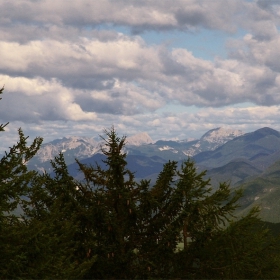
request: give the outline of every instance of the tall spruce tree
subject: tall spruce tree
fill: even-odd
[[[22,234],[24,226],[23,220],[19,218],[19,213],[21,210],[23,196],[27,194],[29,185],[36,173],[32,171],[27,171],[26,163],[35,155],[39,148],[42,141],[42,138],[36,138],[30,146],[27,145],[27,137],[25,137],[21,129],[19,129],[19,141],[9,149],[1,159],[0,162],[0,250],[1,254],[0,263],[0,275],[4,278],[13,278],[20,274],[24,266],[25,253],[22,249],[25,240]],[[4,131],[4,129],[7,124],[3,125],[0,125],[0,131]],[[5,90],[2,87],[0,94]]]
[[[240,277],[262,277],[276,275],[278,267],[275,252],[270,248],[277,245],[274,240],[267,238],[267,231],[257,226],[259,222],[254,211],[239,221],[232,222],[231,219],[242,192],[231,193],[229,184],[221,183],[216,191],[211,190],[210,181],[204,179],[205,172],[197,173],[194,162],[187,160],[178,168],[176,162],[168,162],[159,175],[155,185],[151,187],[149,181],[143,180],[139,183],[135,183],[134,176],[126,167],[126,155],[123,149],[125,144],[125,137],[119,138],[114,129],[106,131],[105,147],[103,151],[106,157],[107,169],[103,170],[100,166],[90,167],[80,164],[80,168],[85,177],[85,184],[79,184],[79,190],[87,195],[88,201],[89,227],[94,241],[90,251],[94,260],[93,264],[84,276],[86,278],[188,278],[218,277],[224,276],[233,278]],[[257,261],[261,253],[267,261],[261,265],[255,264],[252,258]],[[220,257],[213,262],[212,257],[213,249]],[[240,257],[237,262],[233,262],[239,255],[245,257]],[[183,242],[183,250],[178,248]],[[226,223],[231,223],[228,228]]]
[[[26,262],[26,274],[33,278],[40,279],[47,278],[82,279],[95,261],[95,257],[92,255],[91,250],[95,245],[95,240],[91,218],[91,201],[88,197],[88,194],[80,191],[78,184],[68,173],[67,168],[62,154],[60,154],[51,162],[54,171],[52,175],[45,173],[38,176],[33,180],[29,190],[28,196],[29,200],[25,201],[24,210],[24,219],[27,226],[26,232],[27,238],[27,245],[26,250],[28,257],[28,262]]]
[[[4,251],[1,274],[5,278],[55,278],[82,279],[109,278],[113,279],[142,278],[268,278],[279,278],[278,244],[260,224],[256,210],[236,222],[232,216],[242,192],[231,193],[229,184],[221,183],[216,192],[211,189],[210,180],[204,180],[205,172],[198,173],[193,161],[188,160],[179,166],[175,161],[165,164],[154,186],[147,180],[136,182],[133,173],[128,169],[124,149],[126,138],[118,136],[113,128],[105,133],[103,152],[106,157],[104,170],[100,165],[88,166],[78,163],[85,180],[78,181],[70,176],[62,154],[55,158],[52,163],[54,174],[43,174],[29,173],[22,162],[24,158],[29,159],[37,150],[41,140],[37,139],[31,147],[27,147],[25,143],[26,139],[20,131],[20,141],[8,159],[2,162],[12,162],[14,167],[20,166],[18,176],[10,169],[10,180],[1,180],[1,189],[8,199],[2,199],[8,206],[2,206],[1,227],[1,240],[7,244],[1,246]],[[18,204],[22,205],[24,213],[20,219],[9,214]],[[6,195],[9,189],[4,187],[6,183],[18,192],[10,197]],[[28,198],[22,199],[24,193]],[[7,225],[7,231],[2,231]],[[9,238],[8,229],[11,233]]]

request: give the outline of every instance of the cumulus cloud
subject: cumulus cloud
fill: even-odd
[[[19,120],[27,122],[38,122],[42,120],[74,120],[78,121],[83,120],[93,120],[96,118],[96,114],[92,112],[89,113],[82,111],[81,107],[73,101],[73,92],[64,87],[54,79],[48,81],[41,78],[35,78],[31,79],[20,77],[12,77],[0,75],[0,80],[5,82],[8,89],[5,93],[4,97],[1,101],[1,105],[0,118],[3,120]]]
[[[132,115],[147,111],[153,111],[170,101],[176,100],[185,105],[208,106],[221,106],[246,101],[251,101],[257,104],[270,105],[280,102],[277,92],[279,85],[279,77],[277,61],[278,54],[277,49],[278,38],[268,42],[259,42],[248,35],[243,40],[250,51],[233,55],[231,60],[217,60],[212,62],[194,57],[192,53],[184,49],[174,49],[170,51],[163,46],[149,46],[140,38],[121,35],[105,42],[95,38],[91,39],[83,38],[75,43],[64,41],[45,40],[41,41],[33,41],[23,44],[12,42],[0,42],[0,51],[3,55],[0,71],[7,74],[1,80],[6,83],[5,79],[9,77],[21,77],[30,80],[29,84],[40,77],[47,83],[52,83],[54,79],[60,86],[56,88],[49,87],[44,91],[49,91],[48,98],[53,98],[59,103],[60,96],[72,95],[73,106],[87,112],[93,112]],[[29,85],[25,91],[32,91],[38,88],[37,83],[32,90]],[[42,104],[46,104],[46,96],[41,96]],[[21,87],[27,87],[27,82],[23,82]],[[265,45],[270,48],[263,52]],[[266,97],[263,91],[266,87]],[[58,99],[54,98],[54,91]],[[52,113],[52,117],[58,116]],[[47,104],[52,104],[51,100]]]
[[[21,126],[26,135],[30,135],[30,141],[37,136],[43,136],[45,143],[57,138],[65,136],[80,136],[97,137],[103,133],[104,128],[110,128],[113,124],[119,134],[130,136],[144,130],[150,135],[153,140],[164,139],[176,139],[199,138],[208,130],[218,127],[224,127],[234,129],[240,129],[246,132],[250,132],[265,126],[271,127],[280,131],[280,122],[279,120],[280,106],[262,107],[264,106],[250,106],[246,108],[230,107],[220,108],[204,108],[200,109],[196,112],[191,112],[187,107],[185,112],[176,113],[170,112],[161,113],[143,114],[129,116],[106,114],[101,118],[90,121],[77,122],[70,120],[66,122],[54,121],[43,121],[37,124],[30,125],[30,124],[17,121],[12,121],[7,128],[7,132],[2,133],[2,141],[0,147],[0,151],[7,150],[10,142],[15,143],[17,139],[17,128]]]
[[[62,133],[71,131],[71,127],[75,127],[84,133],[92,126],[91,132],[98,133],[104,128],[117,123],[117,129],[123,131],[128,128],[131,132],[148,131],[154,136],[185,136],[184,131],[200,131],[227,124],[242,126],[241,122],[255,124],[254,118],[265,125],[265,119],[261,117],[259,111],[271,113],[263,114],[268,122],[278,124],[274,117],[280,104],[279,30],[280,8],[280,1],[212,0],[174,0],[171,5],[168,0],[140,1],[109,0],[95,1],[87,0],[75,2],[42,0],[38,1],[24,0],[14,1],[0,0],[0,83],[5,85],[5,95],[0,104],[0,118],[4,121],[31,123],[34,129],[26,128],[31,132],[48,129],[53,137],[58,130]],[[172,48],[163,44],[150,44],[144,41],[142,34],[151,30],[162,32],[169,30],[194,34],[203,30],[221,31],[229,36],[241,30],[246,35],[227,42],[228,56],[215,58],[211,61],[196,57],[190,49],[176,47]],[[172,112],[160,115],[157,110],[171,103],[201,108],[197,114]],[[242,102],[251,102],[258,106],[248,110],[234,108],[232,116],[228,108]],[[131,33],[124,34],[116,30],[116,26],[125,26]]]
[[[50,23],[57,25],[73,25],[78,27],[82,27],[86,25],[95,26],[101,24],[108,24],[125,25],[131,27],[136,32],[140,32],[149,29],[165,30],[177,28],[187,30],[199,27],[214,29],[219,29],[227,31],[233,31],[236,27],[233,19],[236,13],[242,9],[243,2],[239,0],[235,1],[226,0],[222,1],[214,1],[202,0],[198,1],[194,0],[174,0],[170,6],[170,1],[166,0],[156,0],[152,1],[146,0],[141,1],[133,0],[128,2],[123,0],[112,1],[110,0],[95,1],[85,0],[81,2],[71,2],[64,0],[57,1],[45,0],[40,1],[22,0],[13,3],[9,1],[2,0],[0,3],[0,14],[1,22],[5,25],[10,24],[11,19],[15,20],[20,23],[48,25]]]

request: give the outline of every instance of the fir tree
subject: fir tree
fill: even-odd
[[[221,183],[216,192],[211,189],[210,180],[204,180],[205,172],[197,173],[194,162],[188,160],[178,169],[176,162],[169,162],[165,165],[154,186],[150,186],[149,181],[144,180],[139,183],[135,183],[134,176],[126,167],[125,154],[123,150],[125,143],[125,137],[119,138],[114,129],[105,132],[107,137],[104,152],[106,159],[107,169],[103,170],[100,166],[90,167],[79,164],[81,170],[84,174],[86,183],[79,185],[80,190],[88,196],[91,205],[89,209],[91,226],[95,241],[91,251],[96,260],[85,276],[87,278],[170,278],[174,277],[191,278],[200,278],[204,277],[226,275],[233,277],[244,275],[254,277],[265,274],[268,268],[278,268],[272,252],[265,249],[264,244],[271,246],[276,244],[273,240],[265,239],[265,230],[258,228],[258,220],[253,212],[238,222],[231,222],[238,200],[241,196],[242,192],[231,193],[229,184]],[[248,269],[252,263],[251,258],[244,258],[240,261],[238,270],[233,266],[231,257],[237,253],[229,245],[239,247],[239,254],[248,255],[247,251],[252,252],[251,257],[263,253],[272,260],[256,269]],[[225,259],[218,258],[215,267],[211,261],[211,249],[214,245],[218,251],[224,252],[226,247],[231,253]],[[246,229],[248,239],[252,232],[255,237],[243,248],[242,233]],[[220,237],[225,238],[222,247],[218,241]],[[240,274],[243,268],[248,270],[247,274]],[[177,250],[182,241],[184,249]],[[226,270],[221,268],[226,262]],[[258,246],[253,245],[258,241]]]
[[[29,184],[36,174],[34,171],[28,171],[26,165],[29,160],[35,155],[39,148],[42,141],[42,138],[36,138],[30,146],[27,146],[27,137],[25,137],[21,129],[19,129],[19,141],[9,149],[1,159],[0,162],[0,250],[1,254],[0,263],[0,276],[7,278],[13,278],[20,274],[24,266],[25,255],[22,249],[24,242],[24,236],[22,235],[24,224],[19,217],[19,213],[21,210],[23,196],[27,194]],[[0,125],[0,130],[3,131],[6,125]],[[3,91],[3,87],[0,91],[1,94]]]
[[[91,253],[91,249],[94,245],[94,234],[92,231],[90,216],[90,202],[85,193],[81,192],[73,177],[68,174],[67,168],[62,154],[60,154],[51,162],[54,172],[52,175],[45,173],[37,176],[32,182],[28,193],[29,200],[25,202],[25,206],[24,219],[26,223],[27,227],[26,233],[28,241],[26,251],[28,255],[28,261],[26,264],[26,272],[29,277],[41,279],[47,277],[69,279],[81,279],[91,266],[95,259]]]
[[[189,159],[179,166],[176,162],[167,162],[158,176],[156,183],[152,187],[147,179],[136,183],[133,173],[128,169],[124,150],[126,138],[118,136],[113,127],[110,131],[105,131],[105,144],[102,151],[106,157],[104,170],[97,164],[93,166],[86,166],[77,161],[85,180],[79,181],[70,176],[62,154],[56,157],[52,163],[54,174],[40,174],[27,170],[23,162],[30,159],[36,152],[41,140],[37,139],[30,147],[26,147],[26,139],[20,130],[20,141],[3,159],[3,167],[9,164],[14,167],[2,175],[1,188],[3,192],[1,224],[1,238],[4,255],[1,274],[6,278],[57,278],[80,279],[175,278],[254,278],[279,277],[278,252],[278,244],[260,224],[256,209],[240,220],[235,221],[233,215],[242,192],[231,193],[229,184],[221,183],[216,191],[212,190],[210,180],[204,180],[205,172],[198,173],[194,163]],[[20,219],[11,213],[17,205],[21,205],[24,212]],[[28,197],[23,199],[22,194]]]

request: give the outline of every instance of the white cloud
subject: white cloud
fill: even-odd
[[[166,0],[143,1],[133,0],[70,1],[62,0],[56,1],[44,0],[38,1],[24,0],[14,1],[0,0],[0,85],[5,83],[5,93],[0,104],[0,118],[4,121],[22,122],[31,135],[38,131],[55,137],[64,133],[85,134],[88,130],[92,133],[100,133],[104,127],[109,127],[113,124],[122,132],[131,134],[141,131],[148,131],[153,138],[166,137],[191,137],[213,127],[229,125],[246,128],[271,124],[278,127],[277,115],[280,103],[280,85],[279,46],[280,42],[279,25],[280,6],[278,1],[212,0],[173,0],[172,5]],[[246,32],[246,36],[228,42],[229,57],[217,58],[210,61],[195,57],[191,50],[177,47],[172,49],[167,45],[150,45],[141,38],[142,32],[174,30],[196,34],[202,29],[222,31],[229,36],[239,31]],[[156,113],[158,109],[172,102],[188,107],[192,105],[202,108],[196,113]],[[234,108],[230,109],[235,103],[250,102],[259,105],[250,109]],[[116,26],[124,26],[131,31],[130,35],[119,33],[113,28]],[[188,131],[193,131],[193,135],[186,135]]]
[[[74,103],[74,92],[67,89],[54,79],[50,81],[44,80],[42,77],[30,79],[22,77],[10,77],[6,75],[0,75],[0,80],[4,82],[5,86],[9,90],[6,90],[1,104],[0,118],[4,120],[18,120],[30,122],[37,122],[43,120],[77,120],[75,121],[84,120],[94,120],[97,114],[93,113],[83,112],[79,105]]]

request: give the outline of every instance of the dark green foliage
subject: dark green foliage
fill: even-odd
[[[94,245],[94,234],[91,227],[90,215],[88,201],[85,194],[79,190],[74,180],[68,173],[62,154],[60,154],[52,163],[55,175],[52,177],[48,174],[39,175],[33,182],[29,190],[29,199],[25,204],[25,214],[24,218],[28,228],[28,245],[27,250],[30,256],[28,260],[32,260],[27,264],[27,269],[32,277],[37,278],[43,278],[47,277],[74,279],[82,278],[84,274],[89,268],[95,260],[90,254],[90,250]]]
[[[21,129],[19,129],[19,139],[18,143],[12,146],[9,151],[4,155],[0,161],[0,250],[1,254],[0,263],[0,276],[6,278],[12,278],[20,274],[25,260],[25,256],[22,250],[24,241],[24,237],[22,233],[25,226],[22,220],[15,213],[20,210],[23,202],[22,198],[28,193],[28,186],[36,174],[36,172],[27,170],[26,164],[37,152],[42,141],[42,138],[36,138],[28,148],[27,143],[27,137],[25,137]],[[3,131],[6,125],[0,125],[0,130]],[[0,93],[2,93],[3,89],[1,89]]]
[[[248,216],[236,222],[231,222],[227,228],[219,230],[209,236],[204,236],[203,240],[204,244],[198,248],[196,244],[191,244],[189,249],[191,256],[195,257],[192,261],[192,270],[189,266],[189,271],[185,271],[188,278],[227,279],[270,279],[279,277],[279,261],[277,257],[279,254],[279,238],[274,238],[270,233],[256,217],[257,209],[253,209]],[[177,278],[183,275],[182,271],[184,267],[180,261],[183,259],[188,260],[189,256],[187,252],[182,251],[178,255],[178,265],[176,270],[182,272],[177,274]]]
[[[198,173],[194,163],[190,159],[178,167],[176,162],[170,161],[166,164],[152,187],[147,179],[137,183],[134,178],[134,174],[127,169],[126,155],[123,151],[125,144],[125,137],[119,138],[114,129],[105,132],[103,152],[106,157],[105,163],[107,167],[103,169],[99,166],[87,166],[77,162],[84,175],[84,181],[78,182],[69,175],[62,153],[52,163],[54,175],[45,173],[40,175],[32,171],[28,171],[25,164],[37,151],[42,140],[37,137],[31,146],[27,147],[23,132],[19,130],[20,140],[1,160],[0,235],[1,257],[0,278],[41,279],[76,279],[179,278],[275,278],[279,277],[278,252],[279,243],[259,221],[256,210],[251,211],[247,216],[237,221],[233,221],[238,199],[242,196],[241,190],[232,194],[228,184],[222,182],[215,192],[210,188],[210,180],[205,180],[205,172]],[[23,215],[15,215],[13,211],[20,205]]]
[[[86,276],[96,278],[173,278],[202,278],[219,277],[239,278],[276,277],[278,265],[275,255],[276,241],[261,227],[254,211],[240,221],[232,222],[225,228],[237,206],[237,202],[241,195],[240,191],[234,194],[230,193],[229,184],[222,183],[214,193],[209,186],[209,180],[204,180],[205,171],[197,175],[194,163],[190,160],[186,161],[178,171],[176,162],[167,163],[158,177],[156,184],[151,187],[147,181],[142,181],[137,185],[133,180],[133,175],[125,167],[125,155],[122,151],[125,139],[119,139],[114,130],[107,132],[107,149],[103,152],[107,157],[108,169],[94,168],[80,165],[86,179],[88,187],[95,187],[92,192],[98,209],[93,218],[96,222],[97,242],[101,248],[96,251],[98,258]],[[183,250],[178,252],[178,244],[183,241]],[[233,263],[234,258],[239,261]]]

